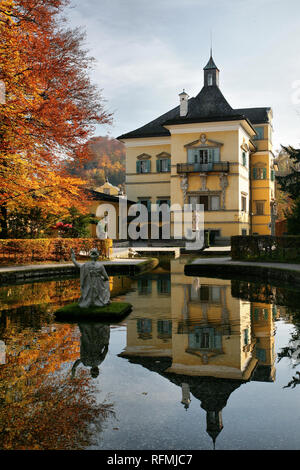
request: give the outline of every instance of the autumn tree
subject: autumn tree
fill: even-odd
[[[70,30],[62,17],[63,9],[69,4],[69,0],[0,0],[0,78],[6,87],[6,102],[0,105],[0,208],[1,238],[7,237],[7,219],[8,211],[18,208],[40,207],[42,211],[63,215],[71,205],[85,211],[85,206],[81,188],[86,183],[79,178],[67,173],[65,162],[70,161],[80,165],[87,157],[84,144],[92,135],[95,124],[107,123],[111,122],[111,115],[105,111],[100,91],[90,83],[89,73],[93,60],[84,48],[84,34],[80,29]]]

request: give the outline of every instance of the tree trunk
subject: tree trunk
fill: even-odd
[[[1,229],[0,236],[1,239],[7,239],[8,237],[8,216],[6,203],[0,207],[0,225]]]

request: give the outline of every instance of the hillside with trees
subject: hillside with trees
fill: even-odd
[[[71,176],[79,178],[87,182],[87,186],[94,189],[104,184],[106,177],[112,185],[118,186],[123,185],[125,181],[125,146],[117,140],[108,136],[100,137],[92,137],[85,146],[86,159],[79,165],[72,163],[68,165],[68,170]]]

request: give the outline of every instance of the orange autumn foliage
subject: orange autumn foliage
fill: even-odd
[[[63,214],[68,207],[74,206],[84,212],[85,206],[81,188],[85,183],[79,178],[70,176],[66,171],[65,164],[67,160],[79,163],[85,160],[84,144],[92,135],[95,124],[107,123],[111,122],[111,115],[105,111],[101,94],[90,82],[89,76],[92,60],[82,47],[84,36],[79,29],[73,30],[67,29],[61,19],[63,8],[68,5],[69,0],[0,0],[0,78],[6,87],[6,102],[0,105],[0,194],[1,226],[5,236],[5,227],[7,211],[11,207],[40,207],[47,212]]]
[[[108,136],[102,137],[97,136],[89,140],[85,146],[87,154],[89,154],[89,158],[80,166],[70,163],[67,167],[71,175],[78,177],[86,181],[89,186],[94,189],[104,184],[106,178],[108,178],[109,182],[115,186],[119,186],[125,184],[125,145],[119,141]]]
[[[6,341],[7,363],[0,367],[0,448],[6,450],[12,450],[82,449],[89,445],[93,442],[93,432],[90,424],[96,425],[96,431],[101,432],[101,425],[104,419],[113,413],[112,405],[106,403],[98,404],[94,395],[95,391],[91,378],[84,370],[79,372],[78,377],[71,379],[70,370],[72,363],[80,355],[80,341],[78,328],[67,324],[47,325],[38,331],[26,328],[21,332],[10,332],[8,327],[4,335],[11,338]]]

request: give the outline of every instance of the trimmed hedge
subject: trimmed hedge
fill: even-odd
[[[22,264],[45,261],[71,261],[70,249],[73,248],[77,256],[82,255],[87,255],[92,248],[97,248],[100,254],[100,259],[107,259],[111,257],[112,245],[112,239],[106,239],[102,240],[95,238],[51,238],[47,239],[8,239],[0,240],[0,264]]]
[[[251,236],[235,236],[231,237],[231,255],[233,260],[259,260],[296,263],[300,263],[300,236],[286,236],[256,235]]]

